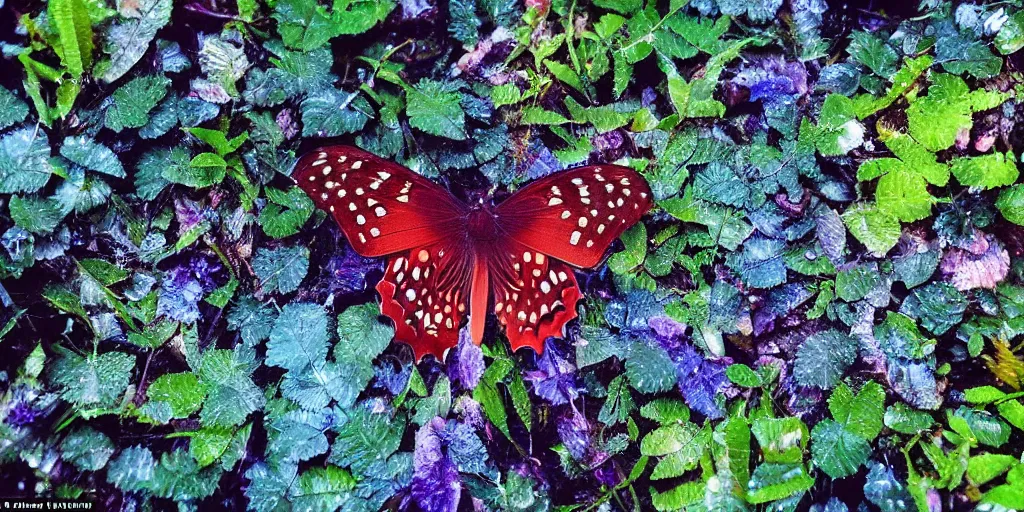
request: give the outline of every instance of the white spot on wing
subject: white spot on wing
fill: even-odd
[[[577,231],[573,231],[570,237],[569,241],[571,245],[577,245],[579,241],[581,236],[581,232]]]

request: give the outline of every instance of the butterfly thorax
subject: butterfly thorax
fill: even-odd
[[[467,223],[467,227],[469,235],[473,240],[480,242],[488,242],[498,239],[498,225],[494,213],[488,205],[484,204],[480,204],[473,207],[468,214]]]

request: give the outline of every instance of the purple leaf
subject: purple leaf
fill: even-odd
[[[679,386],[687,404],[693,409],[713,419],[724,417],[724,412],[716,401],[716,397],[728,381],[725,371],[729,363],[724,361],[707,361],[693,346],[686,344],[682,344],[674,351],[669,351],[676,363]]]
[[[558,417],[556,421],[556,429],[562,442],[574,459],[581,460],[585,457],[590,444],[590,433],[591,427],[585,416],[573,407],[568,407]]]
[[[331,277],[329,285],[332,293],[348,294],[363,291],[366,287],[366,278],[367,274],[380,268],[380,259],[366,258],[358,255],[350,246],[346,245],[342,253],[332,257],[327,262],[326,270]]]
[[[947,252],[940,265],[941,271],[948,276],[949,280],[958,290],[963,291],[978,288],[993,288],[1007,276],[1009,270],[1010,260],[1009,255],[1000,242],[990,234],[983,238],[979,236],[977,246],[967,250],[955,246]]]
[[[524,379],[533,384],[535,394],[555,405],[561,405],[569,403],[578,396],[575,370],[576,366],[564,356],[557,343],[549,340],[543,353],[537,361],[537,370],[524,372]]]
[[[203,286],[188,267],[174,267],[165,276],[160,290],[157,313],[163,316],[186,323],[195,322],[199,317],[198,303],[203,293]]]
[[[414,473],[411,486],[411,492],[418,505],[426,512],[454,512],[458,510],[462,485],[461,479],[455,464],[444,454],[442,437],[446,429],[445,421],[439,417],[434,417],[416,433],[414,457]]]
[[[648,325],[655,333],[658,337],[668,339],[677,339],[682,337],[685,333],[687,326],[667,316],[655,316],[648,319]]]
[[[449,378],[454,382],[458,382],[466,389],[474,389],[478,384],[485,368],[482,349],[472,342],[468,327],[461,330],[459,336],[459,342],[453,355],[453,359],[448,366]]]

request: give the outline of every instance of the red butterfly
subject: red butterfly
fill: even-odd
[[[428,353],[442,358],[445,350],[456,345],[462,318],[468,313],[472,340],[481,343],[489,301],[493,297],[493,310],[505,328],[513,350],[526,345],[541,353],[545,338],[562,336],[563,325],[577,316],[575,306],[581,295],[571,267],[595,267],[609,245],[652,207],[650,188],[642,176],[629,168],[613,165],[589,166],[556,173],[531,183],[500,204],[465,204],[436,184],[406,168],[353,147],[335,146],[312,151],[300,160],[293,177],[319,208],[329,210],[357,253],[370,257],[391,255],[384,276],[376,288],[382,297],[381,312],[396,323],[396,339],[411,345],[418,359]]]

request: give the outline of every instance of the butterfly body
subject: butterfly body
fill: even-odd
[[[457,342],[461,322],[468,317],[471,336],[478,344],[482,338],[487,314],[493,312],[504,326],[513,350],[525,345],[542,352],[545,338],[562,335],[564,325],[576,316],[575,306],[581,295],[571,267],[593,267],[600,262],[609,244],[651,208],[650,190],[642,176],[628,168],[611,165],[585,167],[556,173],[531,183],[496,206],[486,199],[467,205],[436,184],[410,170],[356,148],[339,145],[311,152],[300,160],[293,176],[319,207],[331,213],[357,253],[366,256],[389,256],[385,274],[377,287],[382,299],[381,312],[396,323],[396,339],[411,344],[418,358],[428,353],[440,357]]]

